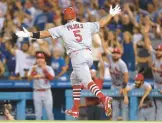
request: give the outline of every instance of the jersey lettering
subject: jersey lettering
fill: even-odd
[[[82,40],[82,36],[80,34],[80,30],[74,30],[73,33],[75,37],[77,42],[81,42]]]
[[[69,30],[78,29],[83,28],[83,24],[74,24],[72,25],[68,25],[67,28]]]

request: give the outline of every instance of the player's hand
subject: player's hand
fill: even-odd
[[[37,74],[32,78],[37,79],[39,79],[43,77],[39,74]]]
[[[124,90],[122,87],[119,91],[120,95],[122,95]]]
[[[116,4],[115,8],[112,8],[112,6],[110,6],[109,14],[113,16],[114,16],[120,13],[121,11],[120,7],[117,5]]]
[[[17,31],[15,34],[19,37],[25,38],[30,37],[30,32],[28,32],[23,26],[23,31]]]
[[[143,100],[141,100],[139,104],[139,107],[137,108],[141,109],[143,106]]]

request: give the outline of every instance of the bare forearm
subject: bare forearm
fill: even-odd
[[[129,76],[128,73],[125,73],[123,78],[123,82],[127,84],[129,80]]]
[[[100,22],[99,20],[100,27],[103,27],[107,25],[111,20],[113,16],[109,14],[109,15],[106,16],[100,19]]]
[[[147,89],[141,99],[141,101],[144,101],[145,99],[150,93],[152,89],[153,88],[148,88],[150,89]]]
[[[130,9],[129,11],[127,11],[132,22],[134,26],[138,28],[139,26],[139,25],[134,17],[133,13],[132,13]]]
[[[146,46],[149,51],[153,50],[152,49],[152,47],[150,39],[148,33],[144,33],[144,41]]]
[[[125,89],[127,88],[123,89],[123,94],[124,98],[128,98],[128,91]]]

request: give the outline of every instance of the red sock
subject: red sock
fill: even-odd
[[[97,85],[93,82],[90,82],[88,85],[88,89],[94,94],[103,102],[105,101],[105,96],[101,91]]]
[[[78,111],[79,109],[80,101],[81,89],[81,85],[73,85],[73,101],[74,105],[73,108]]]

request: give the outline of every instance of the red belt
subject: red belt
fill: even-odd
[[[34,89],[34,91],[37,91],[44,92],[50,89]]]
[[[88,48],[82,48],[84,49],[75,50],[69,53],[69,55],[72,53],[79,52],[77,51],[87,50],[92,51]]]

